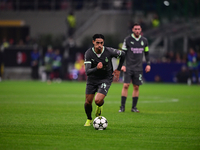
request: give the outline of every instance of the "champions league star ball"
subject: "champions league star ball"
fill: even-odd
[[[107,128],[108,124],[108,122],[106,118],[102,116],[99,116],[95,118],[93,122],[93,127],[97,130],[105,130]]]

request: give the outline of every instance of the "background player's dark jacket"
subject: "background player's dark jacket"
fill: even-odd
[[[123,52],[119,50],[104,46],[103,52],[98,56],[94,50],[94,48],[90,48],[86,51],[85,56],[85,63],[90,62],[91,62],[91,68],[95,68],[99,62],[102,62],[103,66],[103,68],[101,69],[96,70],[96,71],[89,75],[88,74],[88,78],[95,79],[104,79],[108,78],[109,80],[110,76],[112,78],[113,69],[112,60],[113,57],[117,58],[120,57]]]

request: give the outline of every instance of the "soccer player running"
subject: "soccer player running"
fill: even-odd
[[[143,75],[143,54],[145,54],[145,58],[147,64],[145,69],[146,73],[150,71],[151,69],[149,57],[149,53],[148,42],[146,38],[140,35],[142,30],[140,24],[134,24],[132,30],[133,33],[124,39],[122,49],[125,53],[125,60],[126,66],[122,66],[121,70],[124,72],[124,82],[121,95],[121,104],[119,112],[124,112],[125,110],[125,105],[128,93],[128,90],[131,80],[133,85],[132,100],[132,107],[131,111],[134,112],[139,112],[139,111],[136,106],[138,101],[139,93],[139,86],[142,85],[143,81],[142,79]]]
[[[104,103],[104,99],[107,94],[113,80],[118,81],[120,73],[121,68],[123,64],[125,57],[125,53],[122,51],[108,47],[103,46],[104,44],[104,36],[101,34],[95,34],[93,37],[93,43],[94,47],[88,49],[85,53],[85,70],[87,77],[86,94],[85,105],[84,105],[86,116],[87,114],[87,120],[84,126],[90,126],[92,122],[92,115],[91,117],[92,109],[92,103],[95,96],[95,102],[97,106],[96,111],[95,113],[96,117],[101,115],[102,110],[102,106]],[[120,58],[119,64],[116,70],[113,71],[112,59],[113,57],[118,58]]]

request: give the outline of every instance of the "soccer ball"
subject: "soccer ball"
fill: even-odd
[[[102,116],[99,116],[95,118],[93,122],[93,127],[97,130],[105,130],[107,128],[108,124],[108,122],[106,118]]]

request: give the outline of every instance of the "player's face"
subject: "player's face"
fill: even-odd
[[[93,40],[94,47],[97,52],[101,52],[102,48],[103,50],[104,40],[100,38],[96,38],[95,41]]]
[[[140,25],[135,25],[132,29],[133,33],[135,37],[139,37],[140,34],[142,30]]]

